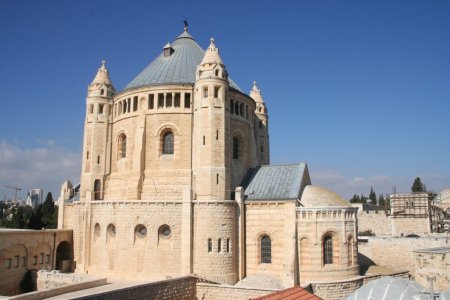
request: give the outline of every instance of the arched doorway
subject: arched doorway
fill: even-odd
[[[65,241],[62,241],[58,246],[56,252],[56,269],[61,271],[65,273],[70,272],[72,271],[73,251],[72,247],[69,242]]]

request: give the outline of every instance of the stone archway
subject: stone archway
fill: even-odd
[[[70,243],[66,241],[62,241],[58,246],[56,252],[56,269],[59,270],[64,273],[71,272],[72,270],[73,255],[73,251],[72,247]]]

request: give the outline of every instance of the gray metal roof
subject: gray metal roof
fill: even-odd
[[[153,61],[135,78],[127,85],[125,89],[147,85],[172,84],[194,84],[196,76],[196,68],[201,62],[205,53],[204,51],[187,31],[184,31],[174,42],[169,45],[175,50],[170,56],[165,57],[163,52]],[[230,86],[235,89],[241,91],[237,85],[229,78]]]
[[[245,200],[294,200],[299,198],[301,190],[301,185],[305,173],[306,165],[303,163],[299,164],[279,165],[266,165],[250,169],[242,184],[245,190],[244,195]]]

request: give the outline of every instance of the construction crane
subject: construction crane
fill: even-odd
[[[15,203],[17,199],[17,192],[23,189],[20,189],[22,188],[6,185],[2,185],[3,187],[10,188],[15,190],[15,194],[14,201]]]

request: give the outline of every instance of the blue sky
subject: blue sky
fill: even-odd
[[[249,91],[253,80],[257,81],[268,107],[270,116],[271,163],[307,162],[313,183],[332,189],[346,199],[355,193],[367,195],[372,185],[377,193],[390,193],[395,185],[397,192],[408,192],[415,176],[420,176],[429,189],[439,191],[450,186],[450,1],[238,1],[75,1],[39,1],[1,0],[0,5],[0,84],[1,90],[0,145],[0,184],[17,185],[25,190],[40,187],[58,196],[61,182],[68,178],[76,182],[79,178],[86,90],[102,59],[106,59],[113,83],[119,91],[160,53],[163,46],[182,32],[184,17],[189,19],[189,31],[203,48],[207,48],[210,37],[214,37],[231,77],[245,91]],[[0,186],[0,192],[13,198],[13,191]]]

